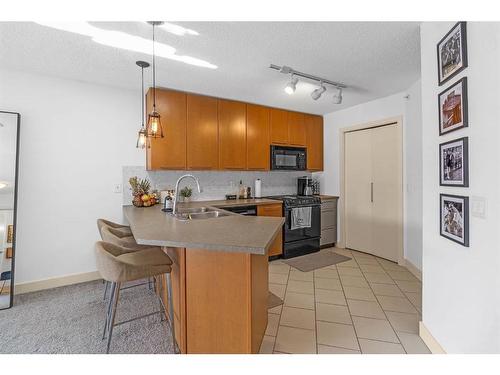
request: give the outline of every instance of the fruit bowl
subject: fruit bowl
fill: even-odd
[[[132,203],[135,207],[150,207],[155,205],[159,201],[157,192],[154,189],[152,193],[149,193],[150,186],[150,182],[146,179],[139,180],[137,177],[133,177],[128,180],[131,186],[133,198]]]

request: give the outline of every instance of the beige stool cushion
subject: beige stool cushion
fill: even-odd
[[[111,227],[103,226],[101,229],[101,234],[103,241],[111,243],[119,246],[125,248],[136,251],[150,248],[153,246],[143,245],[138,245],[133,236],[125,236],[118,230]]]
[[[129,252],[125,249],[110,243],[99,241],[95,247],[97,268],[103,278],[108,281],[115,282],[123,282],[141,279],[159,275],[171,272],[171,259],[158,247],[133,252]]]
[[[101,234],[101,238],[102,236],[102,227],[106,226],[114,229],[118,231],[124,236],[132,236],[132,232],[130,227],[112,222],[108,220],[102,219],[98,219],[97,222],[98,229]]]

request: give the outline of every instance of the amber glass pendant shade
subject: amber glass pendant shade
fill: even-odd
[[[147,137],[154,138],[163,138],[164,136],[162,127],[161,122],[161,117],[159,113],[156,111],[154,111],[148,115],[147,132]]]

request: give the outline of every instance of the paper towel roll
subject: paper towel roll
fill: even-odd
[[[254,197],[257,198],[261,198],[261,181],[260,179],[256,179],[255,182]]]

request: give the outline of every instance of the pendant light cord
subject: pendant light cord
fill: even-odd
[[[155,75],[156,77],[155,68],[155,24],[153,23],[153,67],[153,110],[155,113],[156,109],[156,90]]]
[[[141,93],[142,111],[142,128],[144,128],[145,111],[144,94],[144,67],[141,67]]]

